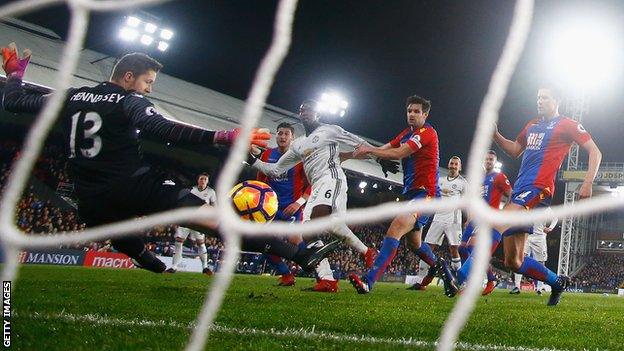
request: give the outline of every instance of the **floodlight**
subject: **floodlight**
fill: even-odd
[[[318,109],[320,113],[324,113],[332,115],[337,115],[342,117],[346,114],[346,110],[349,104],[346,100],[336,93],[323,93],[318,104]]]
[[[146,23],[145,26],[145,32],[152,34],[156,32],[157,26],[155,24],[151,23]]]
[[[361,181],[359,184],[359,188],[362,189],[366,188],[368,184],[367,183],[366,181]]]
[[[373,189],[377,189],[378,188],[378,184],[376,183],[375,182],[372,186]]]
[[[141,22],[141,20],[140,19],[136,17],[131,16],[127,18],[126,24],[131,27],[138,27]]]
[[[167,29],[163,29],[162,31],[161,29],[160,35],[161,39],[167,40],[171,40],[174,34],[171,30]]]
[[[169,45],[169,44],[163,41],[159,41],[158,46],[157,45],[158,50],[163,51],[167,50]]]
[[[152,43],[154,39],[150,36],[145,34],[141,36],[140,41],[143,44],[147,46],[148,46]]]
[[[618,54],[621,50],[617,30],[608,24],[608,19],[602,18],[593,20],[584,16],[580,16],[577,20],[564,22],[562,26],[554,30],[544,51],[547,61],[546,68],[549,74],[554,74],[556,79],[563,84],[585,89],[589,87],[608,84],[608,80],[616,75],[621,59]]]
[[[128,27],[124,27],[119,31],[119,36],[122,40],[127,41],[133,41],[137,38],[139,34],[137,30]]]
[[[362,194],[365,192],[365,189],[362,188],[360,191]]]

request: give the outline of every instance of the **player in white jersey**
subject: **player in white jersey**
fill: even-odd
[[[270,177],[276,177],[294,166],[299,162],[303,162],[304,170],[312,189],[303,214],[305,221],[315,218],[330,216],[341,217],[347,210],[347,180],[344,172],[340,165],[340,151],[352,151],[361,144],[368,144],[364,140],[336,125],[324,124],[319,122],[319,115],[316,102],[312,100],[307,100],[300,106],[299,115],[306,132],[306,136],[299,137],[293,141],[288,151],[275,163],[268,163],[260,161],[252,154],[248,162],[252,167]],[[331,233],[346,239],[347,244],[353,248],[363,256],[367,268],[372,267],[377,250],[367,247],[345,224],[338,221],[331,229]],[[324,273],[317,271],[320,279],[334,279],[328,263]],[[381,163],[382,169],[394,172],[398,171],[398,165],[394,163]],[[391,170],[386,167],[397,167]]]
[[[458,249],[461,242],[462,226],[462,214],[460,209],[436,213],[428,230],[424,241],[434,250],[443,243],[444,237],[446,237],[451,255],[451,267],[457,271],[461,266],[461,260]],[[465,178],[460,175],[461,169],[461,160],[457,155],[450,158],[448,165],[448,175],[439,179],[438,183],[442,197],[447,198],[451,198],[459,200],[464,194],[467,188],[467,182]],[[430,267],[422,259],[419,264],[419,271],[414,285],[409,289],[418,290],[424,290],[427,285],[431,282],[432,275],[428,274]]]
[[[533,232],[528,235],[524,250],[524,254],[531,257],[542,264],[545,264],[548,258],[547,245],[547,240],[546,235],[552,231],[556,226],[558,222],[558,218],[555,217],[550,220],[535,223],[533,227]],[[511,294],[519,294],[522,277],[522,274],[514,273],[514,286],[510,293]],[[540,295],[545,291],[543,281],[537,281],[535,288],[536,292]],[[547,211],[551,212],[549,207]]]
[[[179,226],[177,229],[175,236],[175,252],[173,258],[172,266],[165,271],[168,273],[175,273],[178,269],[179,264],[182,259],[183,242],[190,236],[190,240],[195,242],[199,249],[199,257],[202,263],[202,271],[204,274],[211,275],[212,271],[208,268],[207,261],[207,250],[205,244],[205,235],[197,231],[185,227]],[[205,201],[209,206],[216,206],[216,194],[214,190],[208,186],[209,182],[209,173],[201,173],[197,179],[197,185],[192,188],[190,192]]]

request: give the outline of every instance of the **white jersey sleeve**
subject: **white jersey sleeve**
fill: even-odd
[[[255,169],[263,173],[271,178],[275,178],[279,176],[293,167],[302,160],[296,152],[294,152],[292,147],[285,153],[284,153],[276,163],[268,163],[257,159],[252,166]]]
[[[343,129],[342,127],[334,125],[330,126],[334,128],[328,129],[333,132],[332,138],[338,143],[341,148],[346,149],[354,149],[358,146],[362,144],[368,144],[367,142],[358,136]],[[327,125],[328,127],[331,125]]]

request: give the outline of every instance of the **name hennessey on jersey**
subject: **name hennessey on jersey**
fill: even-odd
[[[125,93],[124,95],[116,93],[108,94],[96,94],[82,91],[74,94],[70,97],[69,101],[82,101],[92,103],[105,102],[114,103],[118,103],[125,97]]]

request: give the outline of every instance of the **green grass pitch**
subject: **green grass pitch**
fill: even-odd
[[[122,270],[44,266],[22,266],[12,292],[12,348],[18,350],[162,350],[182,349],[190,336],[189,326],[197,315],[212,279],[199,274],[181,273],[170,275],[158,275],[140,270]],[[298,279],[296,287],[276,287],[276,277],[236,275],[216,321],[217,326],[208,339],[207,350],[321,350],[403,350],[431,350],[444,322],[455,300],[446,298],[440,289],[435,287],[423,292],[408,291],[403,284],[377,284],[373,294],[358,296],[346,281],[340,281],[340,292],[336,294],[317,293],[303,290],[312,286],[312,279]],[[498,290],[493,295],[480,299],[477,308],[461,336],[462,349],[523,351],[528,350],[624,350],[624,297],[581,294],[565,294],[559,306],[552,308],[545,305],[547,298],[528,293],[513,296]]]

